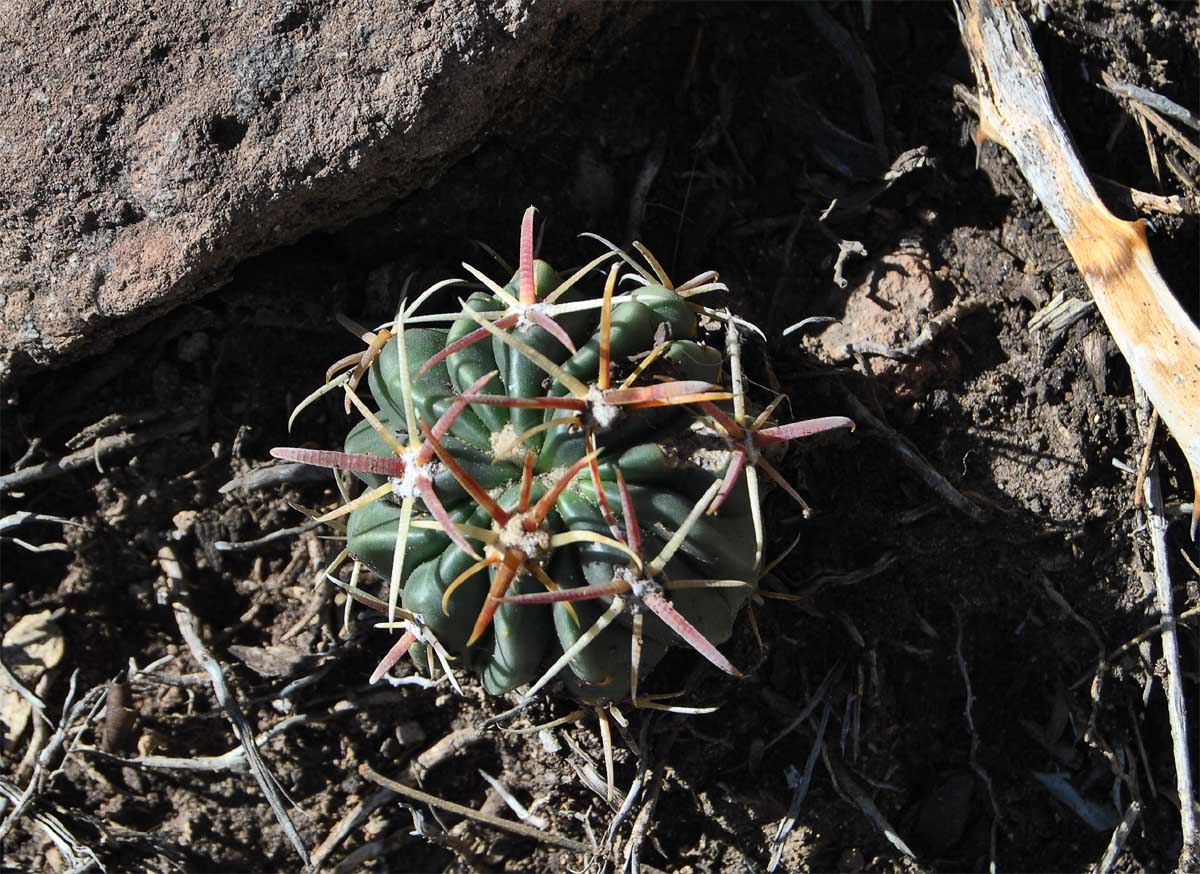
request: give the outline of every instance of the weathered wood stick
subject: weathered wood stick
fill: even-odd
[[[1030,32],[1012,0],[954,0],[958,22],[976,76],[979,100],[978,141],[991,140],[1009,151],[1064,240],[1118,346],[1160,416],[1182,448],[1191,469],[1194,489],[1200,494],[1200,333],[1159,274],[1147,245],[1144,221],[1126,222],[1112,215],[1100,200],[1078,156],[1047,86],[1045,71],[1032,44]],[[1196,537],[1200,506],[1197,500],[1192,513],[1192,538]]]

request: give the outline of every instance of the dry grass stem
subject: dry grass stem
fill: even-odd
[[[799,775],[790,765],[788,772],[788,782],[792,785],[794,793],[786,815],[779,825],[772,842],[772,850],[767,869],[768,873],[775,871],[781,860],[787,837],[794,828],[799,816],[800,810],[809,790],[817,761],[821,753],[829,718],[832,711],[831,702],[827,700],[824,707],[814,743],[807,758],[803,775]]]
[[[910,859],[916,861],[916,856],[879,809],[866,791],[850,773],[848,769],[829,754],[828,747],[821,750],[824,764],[836,786],[850,798],[893,846]]]

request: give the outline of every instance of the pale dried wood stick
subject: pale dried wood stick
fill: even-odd
[[[1047,86],[1045,71],[1033,46],[1029,30],[1012,0],[954,0],[958,22],[977,80],[979,104],[978,141],[991,140],[1008,150],[1059,231],[1118,346],[1162,419],[1182,448],[1190,466],[1195,490],[1200,493],[1200,334],[1159,274],[1147,245],[1144,221],[1126,222],[1112,215],[1101,202],[1081,163]],[[1196,501],[1192,516],[1193,539],[1200,521],[1200,503]]]
[[[360,763],[358,770],[363,777],[398,794],[441,810],[466,817],[475,821],[552,846],[579,853],[589,853],[589,847],[582,843],[541,829],[537,829],[520,822],[504,819],[452,802],[447,801],[378,774],[367,763]]]

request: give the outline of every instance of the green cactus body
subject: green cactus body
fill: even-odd
[[[454,592],[442,610],[445,589],[474,561],[439,530],[411,528],[403,577],[403,607],[419,615],[450,653],[481,676],[486,691],[499,695],[533,679],[546,660],[572,645],[616,595],[572,606],[500,604],[488,634],[469,647],[466,642],[497,568],[481,572]],[[608,428],[595,434],[600,478],[608,501],[622,525],[616,469],[628,480],[648,557],[657,553],[714,481],[714,474],[685,459],[692,417],[685,409],[669,407],[620,411]],[[516,453],[506,452],[506,441],[563,415],[562,411],[472,404],[457,419],[442,444],[508,512],[516,508],[524,450],[535,455],[534,502],[558,472],[580,460],[586,452],[582,428],[562,423],[529,437]],[[695,316],[682,298],[662,286],[645,286],[612,308],[611,351],[615,380],[620,379],[665,335],[671,343],[638,381],[649,385],[655,377],[715,382],[721,371],[721,353],[697,341]],[[499,371],[487,389],[514,398],[564,397],[567,389],[513,348],[498,340],[466,346],[411,381],[414,413],[427,423],[436,420],[465,389],[490,372]],[[754,550],[747,496],[743,485],[717,515],[699,520],[664,571],[665,578],[755,580]],[[568,682],[575,694],[588,700],[619,700],[629,695],[630,635],[627,617],[622,617],[572,660]],[[575,354],[538,325],[515,328],[511,333],[581,381],[594,384],[600,359],[599,308],[567,314],[558,321],[578,346]],[[353,511],[348,522],[349,552],[384,577],[390,577],[401,509],[385,499]],[[565,589],[610,581],[631,557],[608,545],[584,542],[556,548],[544,563],[549,576]],[[671,595],[676,608],[715,645],[729,639],[734,618],[753,590],[746,588],[687,589]],[[391,339],[370,368],[369,383],[380,421],[404,444],[409,436],[396,338]],[[546,521],[548,532],[586,531],[609,535],[592,479],[585,470],[561,493]],[[413,375],[443,347],[478,329],[475,321],[464,316],[445,329],[409,328],[405,333],[408,369]],[[434,485],[454,521],[487,528],[489,519],[443,466],[434,476]],[[648,616],[641,666],[644,675],[677,638],[659,620]],[[392,454],[382,438],[365,420],[346,439],[345,452],[383,456]],[[562,279],[544,262],[535,262],[535,286],[539,301]],[[504,309],[501,299],[477,292],[466,303],[479,314]],[[516,594],[544,588],[532,575],[521,573],[514,584]],[[386,480],[378,474],[356,474],[370,487]],[[516,296],[520,277],[515,275],[505,290]],[[419,646],[413,651],[418,665],[427,663]],[[581,291],[560,301],[585,299]]]
[[[778,425],[768,423],[782,396],[757,416],[749,415],[742,383],[737,319],[691,303],[695,294],[724,289],[711,272],[675,288],[652,255],[642,249],[653,274],[613,247],[566,280],[533,255],[533,208],[522,223],[520,268],[503,289],[472,269],[487,290],[472,293],[457,312],[421,316],[418,326],[406,301],[391,328],[363,333],[369,348],[330,370],[354,368],[305,399],[296,412],[338,386],[364,417],[346,437],[345,452],[282,447],[271,451],[278,458],[352,471],[367,487],[363,494],[320,518],[330,521],[346,515],[347,552],[389,581],[386,603],[351,585],[351,596],[389,615],[388,626],[405,628],[372,677],[382,676],[407,653],[421,669],[465,667],[479,675],[486,691],[499,695],[534,680],[528,698],[559,675],[576,697],[591,701],[639,700],[635,683],[681,641],[728,675],[741,675],[716,647],[730,638],[737,614],[754,593],[764,554],[759,471],[803,505],[803,500],[766,456],[781,443],[854,424],[836,416]],[[636,271],[634,290],[616,294],[619,267],[611,265],[601,291],[590,271],[616,255]],[[725,320],[722,350],[707,344],[697,328],[697,310]],[[373,410],[356,392],[364,376],[375,401]]]

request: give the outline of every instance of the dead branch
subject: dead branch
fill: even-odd
[[[30,809],[30,817],[55,845],[73,874],[81,874],[94,866],[102,871],[106,870],[93,850],[75,838],[58,817],[49,811],[39,809],[36,805]],[[4,777],[0,777],[0,793],[8,802],[19,804],[23,796],[22,792]]]
[[[282,828],[303,862],[306,871],[313,871],[309,855],[284,805],[281,791],[275,778],[262,759],[252,731],[240,707],[228,687],[222,668],[203,642],[198,619],[192,611],[182,568],[169,545],[159,549],[158,562],[173,586],[171,604],[178,627],[194,659],[208,674],[217,701],[225,711],[244,750],[252,771]]]
[[[988,514],[960,492],[939,472],[926,461],[911,442],[871,413],[854,394],[847,389],[843,393],[851,407],[851,415],[861,425],[866,425],[881,437],[908,467],[914,471],[931,489],[955,508],[977,522],[987,521]]]
[[[106,692],[106,686],[102,685],[87,691],[78,701],[74,700],[78,671],[71,675],[69,691],[58,726],[37,755],[25,789],[13,800],[14,806],[0,826],[0,846],[24,813],[43,791],[53,774],[51,766],[56,763],[59,753],[67,746],[63,759],[73,751],[68,744],[85,727],[90,716],[98,707]]]
[[[115,455],[126,453],[157,440],[188,433],[199,427],[200,419],[189,418],[169,421],[140,432],[128,432],[99,438],[95,443],[61,458],[31,466],[0,477],[0,493],[10,491],[38,481],[58,476],[91,464],[98,465],[100,461]]]
[[[1112,201],[1129,210],[1140,213],[1157,213],[1170,216],[1195,215],[1200,211],[1200,204],[1195,196],[1161,195],[1139,190],[1103,176],[1093,173],[1093,178],[1105,192]]]
[[[1164,683],[1172,743],[1183,844],[1179,860],[1179,871],[1190,870],[1200,854],[1200,841],[1197,831],[1188,736],[1188,728],[1182,682],[1182,672],[1166,537],[1167,521],[1164,514],[1158,466],[1151,464],[1146,476],[1144,486],[1146,520],[1150,535],[1152,549],[1156,603],[1163,625],[1161,638],[1167,677]],[[1145,394],[1134,387],[1139,400],[1139,418],[1141,426],[1148,430],[1148,413]]]
[[[113,413],[105,415],[99,420],[85,427],[63,443],[66,448],[73,451],[80,449],[95,442],[102,437],[123,431],[132,431],[135,427],[146,425],[165,416],[168,412],[163,409],[151,409],[125,413]]]
[[[1120,824],[1115,828],[1104,854],[1093,870],[1094,874],[1109,874],[1112,870],[1124,847],[1129,834],[1133,826],[1140,814],[1141,806],[1137,801],[1132,801],[1128,807]]]
[[[1029,31],[1013,0],[956,0],[957,21],[973,66],[979,93],[978,143],[990,139],[1009,151],[1063,238],[1121,352],[1185,454],[1191,468],[1194,488],[1200,492],[1200,357],[1200,328],[1193,324],[1157,270],[1147,244],[1144,221],[1125,222],[1112,215],[1102,203],[1080,161],[1048,88],[1045,72],[1034,47]],[[1193,510],[1193,536],[1200,521],[1200,510]]]

